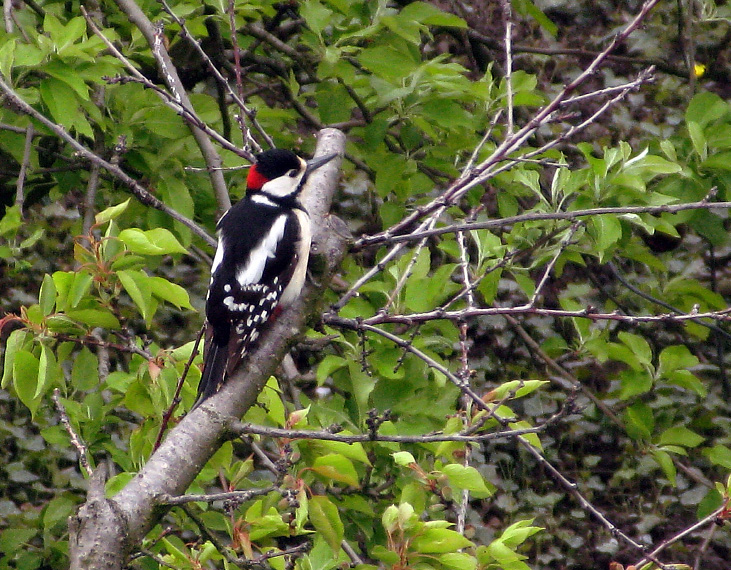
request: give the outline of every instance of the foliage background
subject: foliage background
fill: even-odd
[[[322,429],[337,423],[347,432],[410,436],[431,433],[493,434],[506,426],[541,429],[526,439],[541,461],[514,437],[476,443],[345,443],[248,437],[225,444],[197,479],[190,492],[260,488],[268,492],[238,504],[200,503],[171,510],[140,547],[137,567],[234,567],[235,557],[255,558],[271,548],[295,548],[300,568],[328,568],[341,564],[449,568],[585,568],[637,562],[645,554],[599,522],[548,467],[577,482],[579,492],[628,537],[654,547],[720,507],[731,462],[729,435],[728,327],[718,313],[727,309],[729,248],[726,210],[690,209],[673,213],[613,214],[563,220],[540,219],[544,213],[603,207],[648,206],[731,199],[729,8],[724,2],[659,2],[642,25],[571,96],[594,93],[564,106],[510,154],[514,159],[555,140],[555,145],[487,177],[435,215],[426,209],[475,160],[480,164],[574,79],[641,8],[634,2],[393,3],[357,1],[235,2],[234,37],[227,2],[162,4],[151,0],[136,3],[152,22],[163,21],[165,42],[198,118],[234,146],[251,152],[268,140],[309,155],[317,129],[335,125],[349,136],[342,185],[334,210],[351,228],[358,239],[325,303],[325,315],[295,350],[298,375],[273,379],[245,420],[268,427]],[[50,394],[58,387],[72,426],[88,447],[92,463],[110,466],[109,494],[123,486],[150,454],[200,325],[211,250],[193,229],[132,198],[124,184],[41,122],[27,118],[6,90],[0,115],[1,268],[3,310],[18,317],[3,319],[4,359],[0,397],[0,568],[59,568],[67,566],[66,519],[84,499],[86,482]],[[212,233],[222,202],[186,120],[147,84],[114,78],[131,74],[82,17],[82,4],[105,36],[172,101],[147,40],[124,12],[131,3],[6,3],[6,30],[0,33],[0,74],[17,95],[97,155],[118,166],[165,204]],[[660,560],[720,569],[731,556],[728,527],[706,526],[660,554]],[[181,19],[229,80],[236,78],[235,45],[240,49],[241,97],[256,114],[242,120],[252,139],[241,133],[230,95],[221,95],[173,16]],[[415,212],[446,233],[409,240],[400,254],[378,265],[393,244],[387,228],[418,233],[417,223],[397,225]],[[504,218],[533,213],[536,218],[464,232],[448,229],[455,224]],[[447,380],[446,370],[498,409],[489,417]],[[194,365],[182,390],[183,411],[191,406],[199,373]],[[225,170],[233,200],[240,196],[246,170]],[[224,167],[246,166],[245,156],[218,146]],[[639,320],[632,317],[694,312],[716,318]],[[629,82],[636,83],[603,114],[594,115]],[[504,43],[506,20],[513,26],[509,58]],[[304,554],[298,546],[307,537],[313,547]],[[653,82],[640,74],[654,64]],[[562,135],[587,121],[569,140]]]

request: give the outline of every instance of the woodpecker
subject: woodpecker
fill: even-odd
[[[211,269],[211,276],[206,303],[207,332],[203,371],[194,408],[219,390],[229,376],[256,344],[266,326],[281,310],[299,296],[305,281],[312,234],[309,215],[299,201],[300,194],[309,174],[337,156],[333,154],[307,162],[289,150],[274,149],[259,154],[248,172],[246,195],[222,216],[217,225],[218,242]]]

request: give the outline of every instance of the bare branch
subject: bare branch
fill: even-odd
[[[24,146],[23,157],[17,181],[15,202],[22,214],[24,199],[24,187],[25,179],[29,163],[30,163],[30,155],[32,148],[32,144],[34,133],[34,129],[32,124],[29,124],[26,128],[26,134]]]
[[[83,469],[90,478],[93,474],[88,457],[88,449],[71,425],[69,418],[63,405],[60,398],[60,390],[55,387],[52,397],[57,410],[59,412],[60,420],[68,434],[72,444],[76,449],[79,456],[80,463]]]
[[[195,502],[200,502],[211,503],[219,501],[228,501],[233,500],[241,502],[250,500],[252,498],[268,494],[271,492],[280,490],[277,487],[272,486],[260,489],[254,489],[199,495],[195,494],[175,496],[164,494],[157,497],[157,502],[161,504],[174,505],[180,505]]]
[[[383,243],[396,244],[404,242],[420,240],[424,237],[428,237],[463,231],[508,227],[518,223],[545,220],[574,220],[585,217],[591,217],[601,215],[648,214],[656,215],[666,213],[674,213],[690,210],[702,210],[725,209],[731,208],[731,202],[710,202],[707,198],[700,201],[682,204],[651,206],[639,206],[605,207],[556,212],[534,212],[480,222],[473,222],[461,224],[454,224],[429,230],[423,229],[418,229],[408,234],[387,236],[383,234],[362,237],[354,243],[354,250]]]

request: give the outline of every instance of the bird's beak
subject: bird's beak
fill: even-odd
[[[310,160],[307,163],[305,176],[309,175],[314,171],[332,160],[339,155],[335,152],[334,154],[328,155]]]

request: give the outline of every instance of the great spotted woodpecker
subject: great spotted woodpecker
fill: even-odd
[[[207,328],[204,367],[198,389],[198,398],[194,408],[219,390],[227,378],[253,348],[267,324],[281,309],[298,297],[305,282],[311,239],[310,217],[299,201],[299,196],[309,174],[338,155],[330,155],[307,162],[291,151],[276,149],[258,154],[248,173],[246,195],[223,215],[217,225],[218,243],[211,269],[211,277],[206,304]]]

